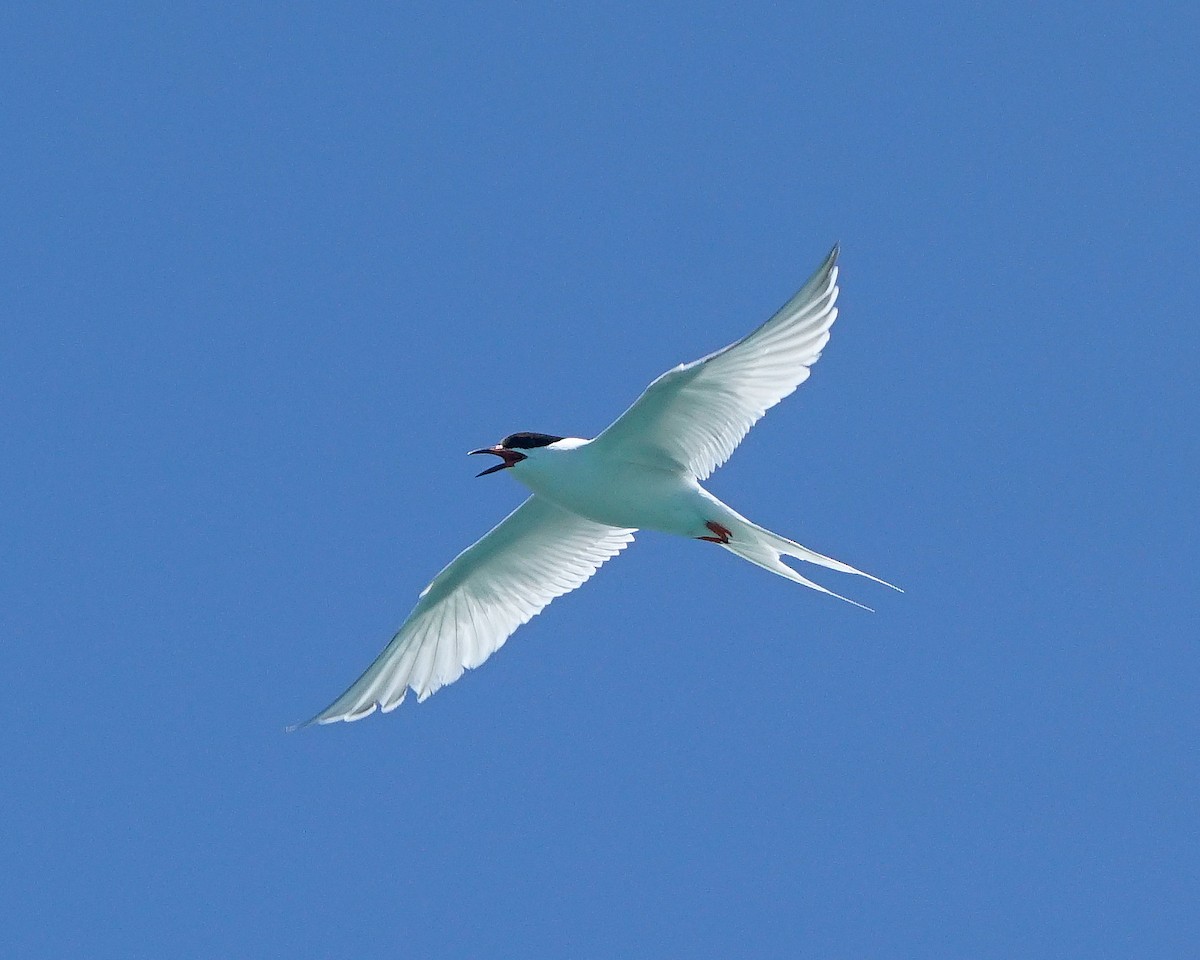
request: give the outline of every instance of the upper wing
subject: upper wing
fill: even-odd
[[[829,329],[836,318],[838,249],[836,245],[806,284],[775,315],[748,336],[700,360],[678,366],[656,379],[630,408],[592,442],[630,459],[685,470],[701,481],[726,461],[746,434],[768,409],[793,392],[807,377],[829,338]]]
[[[400,705],[411,688],[421,700],[485,661],[521,625],[533,617],[555,598],[580,586],[604,563],[632,542],[635,530],[612,528],[581,517],[535,495],[527,500],[485,536],[454,559],[423,591],[415,608],[382,653],[347,691],[308,723],[358,720],[380,707],[385,713]]]

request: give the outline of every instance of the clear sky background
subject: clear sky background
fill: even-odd
[[[0,31],[0,525],[4,786],[0,790],[0,953],[19,958],[645,957],[1024,958],[1185,957],[1200,943],[1200,655],[1197,610],[1197,15],[1193,4],[303,4],[287,5],[8,4]],[[762,421],[710,488],[749,517],[907,588],[905,595],[822,570],[813,577],[879,609],[873,615],[774,577],[708,545],[651,534],[524,628],[488,663],[426,702],[355,724],[285,734],[343,690],[382,647],[433,573],[523,499],[511,477],[479,479],[465,452],[519,429],[594,436],[664,369],[722,346],[759,324],[801,284],[835,240],[843,242],[841,317],[809,383]]]

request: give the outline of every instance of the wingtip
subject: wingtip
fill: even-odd
[[[836,242],[816,270],[809,282],[811,283],[821,278],[827,278],[834,271],[838,269],[837,262],[840,255],[840,242]]]
[[[340,717],[328,717],[324,711],[306,720],[290,724],[284,728],[285,732],[289,734],[304,730],[316,726],[329,724]]]

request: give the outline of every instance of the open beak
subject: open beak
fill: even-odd
[[[477,478],[508,468],[513,467],[517,463],[526,458],[525,455],[515,450],[507,449],[498,445],[470,451],[468,455],[485,454],[493,454],[501,457],[503,462],[495,465],[477,474]]]

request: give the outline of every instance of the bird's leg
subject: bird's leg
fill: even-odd
[[[721,544],[728,544],[732,536],[732,531],[720,524],[714,521],[708,521],[705,526],[717,536],[703,536],[696,539]]]

